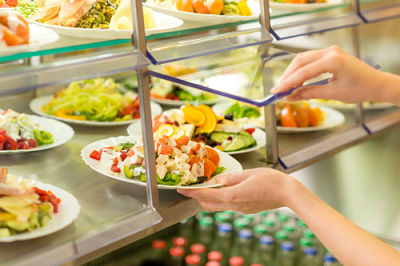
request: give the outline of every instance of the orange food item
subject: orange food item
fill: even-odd
[[[218,121],[217,120],[216,114],[214,112],[209,106],[202,104],[197,107],[197,108],[201,110],[205,114],[206,118],[206,120],[204,124],[198,128],[199,132],[202,133],[210,133],[214,131],[216,127]]]
[[[153,98],[162,99],[166,99],[166,97],[164,97],[150,91],[150,96]]]
[[[188,163],[192,168],[193,164],[198,163],[202,163],[203,161],[201,158],[195,155],[191,155],[190,158],[189,162]]]
[[[216,15],[220,15],[223,9],[224,5],[224,4],[223,0],[206,0],[206,5],[210,13]]]
[[[202,110],[198,108],[191,105],[186,105],[183,107],[181,107],[181,111],[182,110],[184,114],[184,118],[187,123],[192,124],[198,127],[202,126],[206,121],[206,116]]]
[[[13,32],[5,26],[1,24],[0,25],[0,33],[1,39],[3,39],[7,45],[8,46],[14,46],[23,44],[23,42],[24,42],[22,38],[16,35],[17,34]]]
[[[214,174],[217,169],[217,166],[210,160],[206,158],[202,159],[205,161],[203,162],[210,164],[212,170],[212,174]]]
[[[14,13],[4,16],[0,16],[0,23],[4,26],[6,27],[12,32],[20,38],[22,39],[22,44],[28,44],[29,42],[29,27],[28,23],[21,15]]]
[[[208,147],[206,147],[207,153],[207,158],[214,163],[215,166],[218,167],[220,161],[220,157],[218,153],[213,149]]]
[[[319,122],[318,115],[316,111],[313,110],[315,109],[307,109],[308,113],[309,123],[310,126],[315,127],[313,126],[318,126]]]
[[[66,119],[79,120],[87,120],[86,116],[82,115],[73,115],[69,114],[74,112],[67,110],[61,109],[54,112],[54,114],[55,116]]]
[[[286,105],[282,110],[280,114],[280,122],[283,127],[297,127],[297,124],[292,114],[292,110],[290,106],[291,105]]]
[[[190,0],[179,0],[176,2],[176,6],[177,10],[182,11],[188,12],[192,12],[193,14],[194,10],[193,8],[192,1]]]
[[[192,0],[192,4],[196,13],[203,14],[208,14],[210,13],[206,5],[205,6],[205,1],[203,0]]]
[[[187,145],[190,140],[190,138],[186,135],[184,136],[179,140],[178,141],[179,145],[184,146],[182,145]]]
[[[292,110],[293,113],[292,113],[296,123],[298,127],[307,127],[311,124],[309,122],[309,118],[308,109],[307,108],[299,105],[300,106],[294,106]]]
[[[204,176],[206,176],[208,180],[210,179],[213,173],[213,167],[214,167],[212,162],[208,160],[209,161],[206,161],[207,159],[204,162]]]

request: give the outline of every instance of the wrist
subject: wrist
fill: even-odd
[[[396,75],[389,73],[385,72],[381,72],[381,76],[380,83],[381,89],[376,91],[378,93],[375,98],[375,99],[379,101],[388,102],[395,104],[400,105],[400,77]]]
[[[299,181],[294,178],[290,176],[287,176],[285,183],[283,187],[283,205],[292,209],[293,209],[294,205],[294,204],[298,198],[301,194],[302,188],[304,187]]]

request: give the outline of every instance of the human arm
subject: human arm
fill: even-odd
[[[316,50],[309,51],[298,54],[286,70],[282,77],[279,85],[272,89],[271,93],[276,93],[286,91],[291,88],[301,86],[306,81],[325,73],[331,73],[332,77],[327,85],[306,86],[297,90],[288,97],[288,100],[296,100],[317,98],[326,99],[335,99],[347,102],[359,103],[365,101],[377,101],[390,102],[394,104],[400,105],[400,76],[395,75],[377,70],[353,56],[345,52],[337,46]]]
[[[247,213],[255,213],[263,210],[289,206],[305,222],[327,248],[345,265],[400,265],[400,254],[394,249],[376,238],[353,223],[329,206],[295,179],[284,173],[268,168],[258,168],[218,177],[216,182],[224,184],[224,188],[214,189],[178,190],[183,195],[194,198],[208,211],[232,210]]]

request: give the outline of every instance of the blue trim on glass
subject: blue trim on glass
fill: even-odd
[[[360,23],[351,23],[353,24],[344,25],[346,26],[341,26],[319,30],[304,33],[294,34],[296,35],[291,35],[283,37],[278,36],[279,38],[279,40],[283,40],[297,37],[310,35],[320,33],[336,30],[346,28],[352,27],[362,24]]]
[[[277,41],[281,40],[280,36],[278,35],[272,27],[270,27],[270,32],[271,34]]]
[[[362,124],[362,126],[364,129],[368,134],[369,135],[373,134],[372,133],[372,131],[368,128],[366,124]]]
[[[288,169],[287,165],[283,162],[281,158],[279,156],[278,161],[278,163],[285,169],[283,170],[287,170]]]
[[[370,20],[362,13],[367,13],[381,10],[388,9],[395,6],[398,7],[400,4],[395,4],[393,5],[387,6],[373,9],[369,9],[363,12],[360,9],[359,11],[359,15],[362,20],[366,23],[368,24],[390,19],[397,18],[395,17],[400,17],[400,12],[399,14],[383,17],[376,19]]]
[[[156,65],[157,63],[156,59],[152,56],[150,52],[146,49],[146,57],[150,60],[153,65]]]

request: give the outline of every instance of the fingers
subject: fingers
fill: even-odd
[[[216,177],[216,182],[224,185],[225,186],[231,186],[236,185],[242,182],[246,179],[248,178],[248,176],[244,171],[240,171],[235,173],[227,174]]]
[[[281,80],[283,80],[299,69],[305,65],[310,63],[319,59],[327,52],[326,49],[321,49],[317,50],[314,50],[301,53],[297,55],[287,68],[281,78]]]
[[[315,86],[306,86],[301,88],[297,90],[292,94],[287,97],[287,100],[290,101],[304,100],[311,99],[335,99],[336,97],[337,92],[334,91],[336,90],[329,85],[317,85]]]
[[[278,91],[286,91],[292,88],[294,88],[303,85],[304,82],[310,79],[318,76],[324,73],[331,73],[333,72],[332,68],[335,67],[331,65],[326,63],[324,59],[320,59],[303,67],[303,68],[297,70],[297,71],[281,82],[281,84],[276,87]]]
[[[198,189],[178,189],[177,192],[187,197],[193,198],[199,200],[211,200],[222,201],[226,196],[226,189],[228,188],[215,189],[217,188],[200,188]]]

